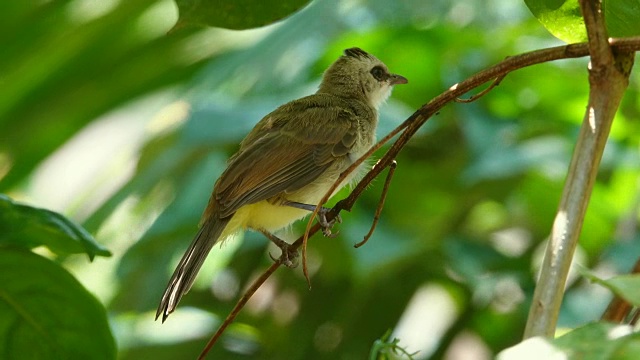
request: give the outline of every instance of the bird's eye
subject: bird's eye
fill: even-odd
[[[375,66],[375,67],[370,70],[372,71],[370,71],[372,75],[376,80],[381,81],[385,79],[386,72],[385,71],[381,66]]]

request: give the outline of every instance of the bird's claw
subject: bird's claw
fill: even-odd
[[[336,223],[342,223],[342,220],[339,214],[337,215],[330,221],[327,220],[327,214],[331,209],[322,207],[318,213],[318,221],[321,227],[323,235],[326,237],[332,237],[330,238],[336,237],[340,232],[332,233],[331,229]]]
[[[288,244],[284,245],[277,245],[281,250],[281,255],[279,258],[275,258],[269,251],[269,255],[272,260],[277,263],[285,266],[289,268],[295,268],[299,265],[297,260],[299,254],[297,249],[294,249]]]

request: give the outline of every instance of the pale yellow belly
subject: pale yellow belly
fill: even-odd
[[[249,228],[257,230],[261,229],[273,233],[287,227],[297,220],[309,215],[310,211],[300,209],[285,205],[273,204],[267,201],[262,201],[257,203],[242,206],[234,215],[222,234],[221,239],[225,239],[237,232]],[[282,196],[287,200],[312,205],[316,205],[322,198],[330,188],[338,177],[341,172],[335,171],[328,171],[334,175],[328,176],[320,176],[322,180],[316,181],[295,192]],[[336,189],[335,193],[348,183],[358,179],[366,172],[368,165],[365,164],[355,171]],[[342,164],[342,168],[346,168],[346,164]]]

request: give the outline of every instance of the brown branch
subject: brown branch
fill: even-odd
[[[601,317],[601,320],[606,321],[612,322],[621,323],[625,320],[630,313],[633,307],[630,303],[623,299],[617,296],[615,296],[611,301],[605,311]]]
[[[605,69],[614,63],[613,57],[610,46],[608,42],[608,38],[602,6],[602,0],[579,0],[580,6],[585,23],[586,30],[588,38],[588,43],[591,59],[591,71],[599,71],[595,69]]]
[[[343,210],[350,211],[355,202],[370,183],[387,167],[391,164],[401,150],[422,125],[434,114],[447,104],[471,90],[491,80],[505,77],[510,72],[533,65],[556,60],[583,57],[589,54],[587,43],[579,43],[539,50],[511,57],[485,70],[481,71],[454,85],[424,105],[401,124],[383,138],[344,172],[318,204],[308,223],[304,234],[291,245],[291,249],[296,249],[305,244],[308,238],[317,232],[320,228],[319,224],[312,225],[312,220],[317,216],[319,209],[327,200],[341,182],[353,171],[376,151],[395,136],[402,132],[400,136],[390,147],[374,168],[367,173],[352,191],[348,197],[338,202],[327,215],[327,220],[331,221]],[[203,351],[200,358],[203,358],[253,294],[275,271],[281,265],[275,262],[254,282],[237,303],[233,310],[220,326]],[[611,39],[609,42],[616,51],[636,51],[640,49],[640,36],[621,39]],[[307,258],[303,246],[303,261]]]

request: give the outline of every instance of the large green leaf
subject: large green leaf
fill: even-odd
[[[266,0],[262,1],[244,0],[229,1],[219,0],[175,0],[179,10],[179,17],[178,21],[174,27],[176,29],[191,25],[217,27],[240,30],[264,26],[282,19],[292,14],[296,11],[305,6],[311,0]]]
[[[55,253],[61,255],[87,253],[91,260],[96,255],[103,256],[110,256],[111,254],[108,250],[96,242],[94,238],[83,228],[58,213],[48,210],[29,206],[13,202],[8,196],[0,194],[0,241],[0,245],[17,245],[22,247],[33,248],[39,246],[45,246]]]
[[[640,35],[640,0],[617,0],[613,1],[605,1],[605,16],[608,30],[610,36],[622,37],[629,36],[635,36]]]
[[[0,358],[8,360],[15,359],[115,359],[115,343],[108,324],[105,309],[78,281],[59,265],[43,257],[24,250],[10,249],[0,249],[0,338]]]
[[[568,43],[586,41],[587,37],[585,28],[578,1],[576,0],[525,0],[525,2],[534,15],[552,35]],[[632,36],[640,34],[640,0],[617,0],[615,1],[604,1],[606,25],[610,36],[619,37],[628,36]]]

